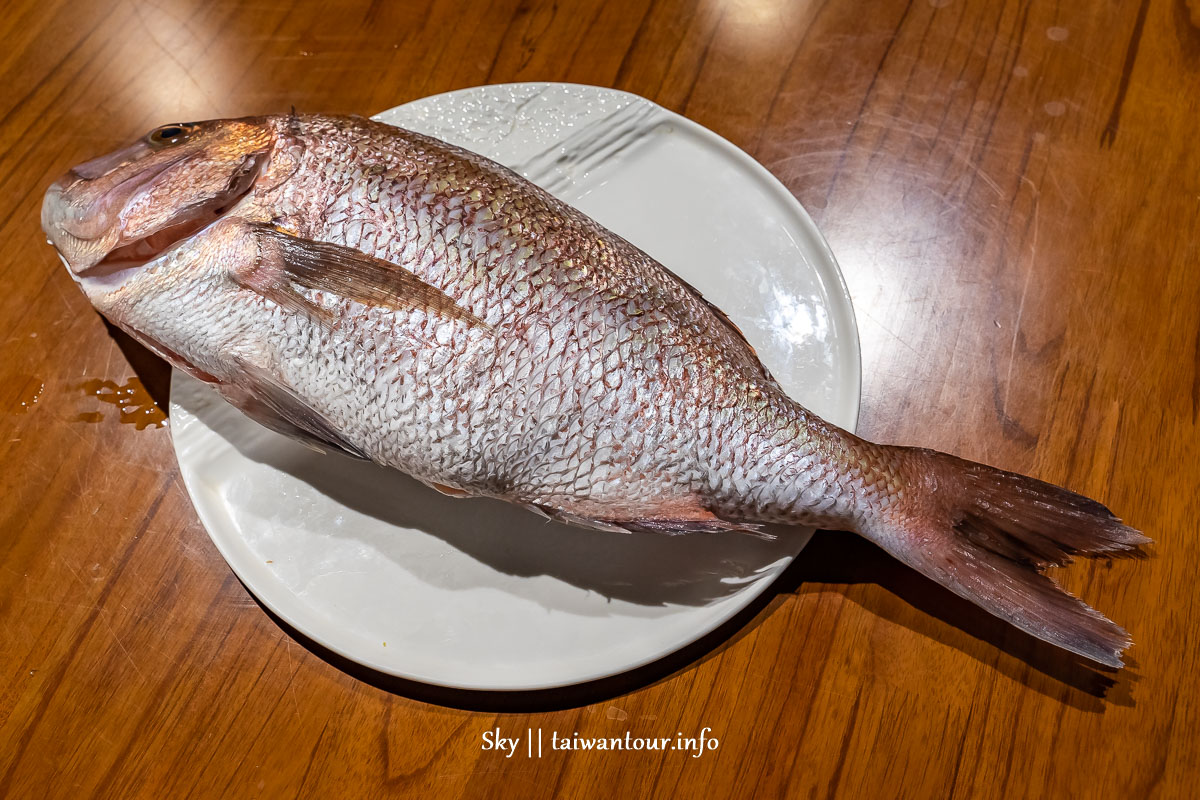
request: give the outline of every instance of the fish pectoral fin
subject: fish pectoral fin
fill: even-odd
[[[333,329],[334,317],[330,310],[310,301],[298,291],[294,287],[278,269],[264,269],[261,262],[255,264],[248,269],[235,271],[233,277],[237,284],[253,291],[284,309],[296,313],[307,314],[326,329]]]
[[[490,326],[442,292],[402,266],[342,245],[303,238],[267,225],[255,225],[254,229],[259,251],[258,263],[241,282],[287,308],[311,311],[319,307],[307,301],[293,286],[328,292],[362,304],[398,310],[421,309],[461,321],[472,327],[491,332]]]
[[[268,428],[322,452],[334,450],[365,460],[367,456],[341,434],[325,416],[310,406],[282,381],[254,364],[238,359],[243,379],[239,384],[221,386],[221,392],[232,404],[252,419]]]

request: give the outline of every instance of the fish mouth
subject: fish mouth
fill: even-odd
[[[185,242],[223,217],[251,192],[267,161],[264,153],[248,155],[238,171],[231,177],[228,188],[205,201],[182,208],[164,224],[144,235],[131,240],[119,239],[115,247],[96,263],[73,271],[80,278],[87,278],[94,282],[117,284],[115,279],[147,265],[175,247]]]

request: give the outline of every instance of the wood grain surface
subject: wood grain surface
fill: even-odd
[[[0,797],[754,796],[1189,797],[1200,779],[1197,680],[1200,357],[1200,5],[1193,0],[872,0],[634,0],[369,3],[7,0],[0,22]],[[765,601],[695,647],[636,673],[569,690],[495,695],[437,690],[368,673],[297,637],[259,607],[218,555],[193,512],[155,410],[108,401],[136,376],[161,404],[166,396],[164,365],[105,327],[45,243],[37,217],[44,188],[69,166],[123,144],[161,122],[288,110],[371,113],[426,95],[487,82],[566,80],[628,89],[692,118],[746,149],[786,184],[823,228],[848,280],[864,344],[862,434],[882,441],[929,446],[1038,476],[1096,497],[1157,540],[1151,560],[1076,563],[1058,577],[1133,633],[1132,665],[1117,674],[1097,673],[965,604],[852,535],[823,531]],[[695,736],[706,727],[720,746],[704,753],[547,752],[538,760],[483,750],[482,734],[499,727],[503,735]]]

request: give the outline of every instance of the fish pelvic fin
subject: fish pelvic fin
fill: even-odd
[[[889,447],[899,488],[888,505],[860,525],[860,532],[903,562],[947,588],[1033,636],[1114,669],[1124,665],[1120,654],[1133,643],[1126,631],[1058,585],[1041,570],[1070,563],[1074,554],[1095,557],[1141,556],[1151,540],[1119,520],[1104,505],[1054,485],[931,450]]]
[[[245,359],[235,359],[241,371],[238,380],[218,387],[225,399],[259,424],[320,452],[339,451],[356,458],[367,460],[368,456],[348,439],[321,413],[304,400],[280,378]]]

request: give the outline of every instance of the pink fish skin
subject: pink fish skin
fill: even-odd
[[[1063,488],[933,451],[871,443],[821,420],[782,392],[733,323],[696,291],[640,250],[499,164],[434,139],[360,118],[288,115],[165,125],[129,147],[78,166],[50,187],[43,202],[42,225],[78,284],[102,314],[178,367],[216,386],[228,401],[267,426],[304,441],[392,466],[452,495],[498,497],[567,521],[615,531],[756,531],[767,522],[855,530],[925,575],[1029,633],[1107,666],[1117,667],[1130,640],[1124,630],[1064,591],[1041,571],[1076,555],[1136,555],[1149,539],[1123,524],[1102,505]]]

